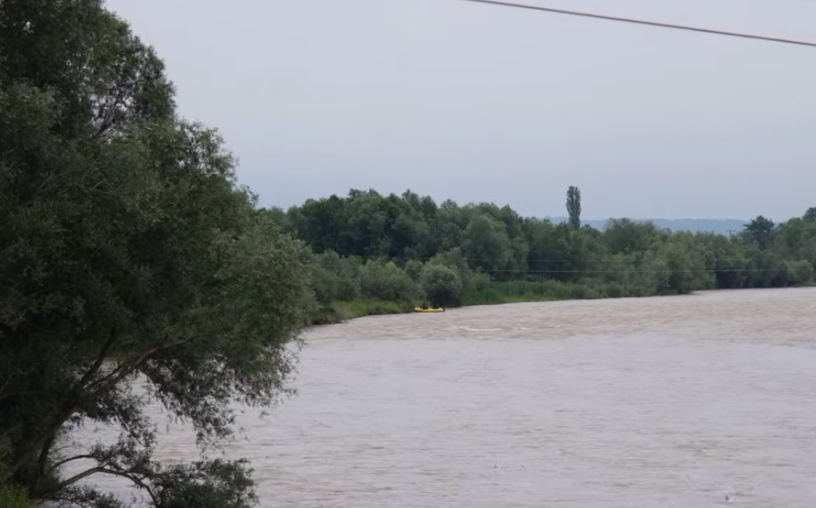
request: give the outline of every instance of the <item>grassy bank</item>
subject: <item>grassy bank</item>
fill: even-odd
[[[362,317],[376,315],[397,314],[413,312],[414,304],[410,303],[369,299],[348,302],[344,301],[333,302],[329,305],[323,306],[317,313],[312,322],[315,325],[340,323],[348,320]]]
[[[533,302],[568,300],[595,299],[633,297],[655,296],[656,293],[637,286],[626,286],[615,283],[596,284],[574,283],[567,283],[555,281],[509,281],[505,282],[490,282],[483,287],[466,293],[463,299],[463,305],[482,305]]]
[[[534,282],[530,281],[510,281],[508,282],[490,282],[483,287],[466,293],[463,299],[463,304],[467,306],[472,305],[481,305],[551,301],[574,299],[592,299],[606,297],[600,291],[583,284],[569,284],[553,281]]]
[[[637,287],[627,287],[613,283],[597,285],[551,281],[510,281],[506,282],[490,282],[477,289],[466,292],[463,297],[461,306],[489,305],[532,302],[590,299],[654,296],[656,294]],[[411,313],[417,302],[399,302],[370,299],[351,301],[337,301],[322,307],[313,320],[314,325],[339,323],[352,319],[374,315]]]

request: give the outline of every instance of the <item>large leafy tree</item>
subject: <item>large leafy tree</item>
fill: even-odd
[[[745,226],[744,231],[748,241],[761,249],[765,249],[770,244],[774,229],[774,222],[761,215],[752,220]]]
[[[214,131],[180,120],[175,113],[172,89],[159,58],[96,0],[3,0],[0,4],[0,452],[0,484],[22,486],[35,499],[56,500],[66,506],[119,506],[119,502],[85,484],[90,475],[110,475],[128,479],[158,507],[245,507],[253,503],[250,480],[244,463],[220,461],[168,466],[153,461],[154,428],[143,410],[148,400],[132,392],[133,380],[146,380],[150,394],[174,414],[192,423],[202,444],[225,437],[231,432],[230,401],[263,406],[281,394],[294,360],[287,343],[296,338],[311,304],[299,243],[279,231],[271,218],[255,209],[253,195],[235,184],[233,161]],[[120,427],[118,443],[95,443],[73,456],[58,455],[60,440],[88,420]],[[74,476],[61,475],[61,465],[72,462],[86,467]]]
[[[636,252],[645,253],[650,247],[658,235],[658,231],[652,222],[636,222],[632,220],[623,218],[624,219],[610,219],[608,222],[602,238],[607,250],[612,254],[627,254]]]
[[[503,224],[487,215],[474,212],[465,230],[465,240],[462,245],[463,251],[466,255],[470,266],[501,279],[508,275],[508,266],[512,258],[511,242],[507,235]]]

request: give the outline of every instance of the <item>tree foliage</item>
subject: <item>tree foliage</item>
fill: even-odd
[[[433,264],[429,263],[423,270],[421,281],[421,285],[426,297],[432,306],[437,307],[453,306],[461,304],[464,287],[460,276],[452,269],[442,264]]]
[[[363,266],[360,277],[361,291],[364,297],[389,301],[408,302],[415,300],[419,296],[415,282],[399,267],[393,262],[385,262],[369,261]]]
[[[282,233],[271,217],[256,210],[253,195],[236,185],[233,160],[216,132],[176,117],[172,87],[157,56],[96,0],[4,0],[0,5],[0,237],[0,436],[6,450],[0,465],[0,481],[25,488],[33,499],[56,499],[66,506],[112,506],[113,500],[82,482],[91,474],[119,476],[148,492],[156,507],[188,506],[186,499],[199,499],[195,506],[244,507],[252,501],[251,481],[242,463],[208,462],[168,468],[151,460],[155,432],[144,411],[147,400],[132,393],[132,381],[142,377],[165,408],[194,425],[201,444],[225,437],[231,432],[231,400],[253,405],[268,404],[282,392],[294,358],[286,345],[295,338],[309,316],[312,297],[306,285],[308,265],[302,258],[302,243]],[[94,462],[85,472],[65,479],[57,462],[57,444],[77,426],[91,421],[120,426],[122,435],[119,443],[101,443],[79,454]]]
[[[576,229],[580,228],[581,224],[581,196],[580,189],[574,186],[570,186],[568,189],[567,194],[566,206],[568,214],[568,221],[571,226]]]
[[[496,285],[519,281],[540,282],[553,281],[586,289],[558,292],[558,296],[645,296],[717,288],[778,287],[813,283],[812,269],[816,263],[816,223],[810,211],[777,226],[761,216],[747,224],[744,232],[732,238],[708,233],[694,234],[661,230],[652,223],[627,219],[611,219],[602,231],[567,223],[555,224],[547,220],[521,217],[510,208],[484,203],[461,205],[448,200],[437,206],[432,198],[407,191],[400,197],[381,195],[374,191],[352,190],[347,196],[308,201],[303,207],[294,207],[287,212],[293,233],[307,241],[315,251],[376,261],[380,267],[385,259],[394,262],[390,272],[396,281],[398,270],[404,270],[399,291],[361,291],[363,297],[394,298],[404,302],[406,294],[437,298],[450,306],[471,301],[493,301],[477,295]],[[437,296],[438,287],[447,287],[447,283],[432,284],[429,280],[442,281],[441,271],[427,269],[436,263],[451,269],[462,281],[461,297]],[[316,233],[311,225],[319,222],[329,208],[338,220],[333,223],[331,236],[311,240]],[[377,210],[393,210],[377,220],[376,234],[364,238],[357,228],[368,230],[373,219],[358,214],[370,215]],[[529,295],[538,295],[527,285],[518,285]],[[348,271],[352,286],[360,281]],[[435,275],[433,279],[422,279],[424,271]]]
[[[34,505],[31,501],[26,490],[23,487],[7,486],[0,484],[0,506],[4,508],[34,508]]]
[[[756,218],[751,220],[749,224],[745,226],[745,233],[749,242],[755,245],[761,249],[765,249],[771,241],[774,230],[774,222],[760,215]]]

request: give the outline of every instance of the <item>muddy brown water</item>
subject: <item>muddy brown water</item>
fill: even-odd
[[[676,507],[739,506],[763,508],[816,507],[816,289],[708,292],[682,297],[521,304],[460,309],[441,314],[374,317],[309,330],[294,385],[299,393],[266,415],[250,410],[239,416],[240,434],[221,451],[209,454],[251,459],[261,507],[461,507],[465,508],[554,507]],[[161,430],[160,457],[165,460],[193,459],[198,455],[191,432],[175,424],[165,424],[165,415],[154,408]],[[87,427],[76,436],[81,441],[113,438],[110,429]],[[130,494],[115,480],[97,479],[93,481],[128,498]]]

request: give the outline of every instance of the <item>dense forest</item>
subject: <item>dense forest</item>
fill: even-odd
[[[612,218],[603,231],[580,224],[581,190],[571,187],[567,192],[568,221],[557,225],[547,220],[522,217],[511,208],[487,203],[461,205],[449,200],[438,204],[430,197],[407,191],[401,195],[382,195],[374,191],[351,190],[348,196],[311,200],[285,211],[276,208],[263,210],[286,231],[308,244],[311,287],[329,320],[334,313],[350,307],[342,302],[365,302],[347,313],[397,311],[420,301],[443,306],[570,298],[593,298],[681,294],[700,289],[721,289],[783,287],[812,283],[816,258],[816,208],[811,208],[801,217],[777,224],[761,216],[750,221],[742,231],[730,237],[712,233],[670,232],[651,223]]]

